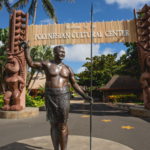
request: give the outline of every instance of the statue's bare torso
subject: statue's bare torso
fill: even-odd
[[[43,61],[42,63],[44,67],[43,67],[46,77],[46,87],[56,88],[60,88],[68,85],[68,81],[70,73],[69,68],[68,69],[64,63],[57,64],[53,61]]]

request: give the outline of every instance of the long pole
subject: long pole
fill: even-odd
[[[92,57],[93,43],[93,4],[92,2],[91,9],[91,98],[92,96]],[[92,150],[92,102],[90,105],[90,150]]]

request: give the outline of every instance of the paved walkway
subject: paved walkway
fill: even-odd
[[[142,118],[130,116],[127,110],[120,109],[108,106],[107,104],[101,103],[93,104],[93,114],[92,118],[93,126],[93,150],[132,150],[130,149],[139,150],[150,150],[150,118]],[[14,120],[6,119],[0,119],[0,150],[34,150],[53,150],[49,134],[50,130],[49,124],[46,120],[46,116],[45,111],[40,111],[39,116],[31,118],[21,119],[17,120],[13,119]],[[90,119],[89,113],[90,107],[88,103],[81,103],[82,99],[81,98],[80,103],[71,103],[70,112],[70,119],[68,123],[69,133],[68,150],[80,150],[82,145],[82,150],[88,150],[89,148]]]

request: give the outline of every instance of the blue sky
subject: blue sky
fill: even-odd
[[[112,21],[121,20],[133,19],[134,17],[133,9],[136,8],[137,10],[142,8],[144,5],[146,3],[150,5],[150,0],[74,0],[76,1],[71,3],[67,2],[60,2],[52,0],[51,1],[55,9],[58,20],[60,24],[65,23],[69,23],[90,22],[91,18],[90,12],[91,10],[91,4],[93,1],[93,21],[96,22],[96,21],[100,22],[104,20],[105,21],[109,21],[114,20]],[[66,54],[66,58],[63,61],[73,69],[74,73],[77,73],[85,69],[81,66],[86,62],[85,58],[90,56],[90,44],[87,45],[65,45]],[[124,45],[123,43],[116,43],[114,44],[98,44],[100,45],[94,44],[93,47],[93,56],[98,55],[111,53],[112,54],[116,52],[119,54],[117,58],[118,60],[120,56],[125,53],[127,49]],[[35,24],[46,24],[54,22],[50,19],[48,17],[44,11],[42,7],[42,3],[41,0],[38,0],[38,5],[36,17]],[[1,12],[0,10],[0,28],[6,28],[9,24],[9,15],[7,12],[5,6]],[[28,5],[22,10],[26,13],[28,11],[29,5]],[[18,0],[9,0],[11,4],[13,4]],[[32,22],[32,17],[30,21],[29,19],[29,26]]]

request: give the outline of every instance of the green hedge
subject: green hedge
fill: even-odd
[[[130,95],[112,95],[108,96],[109,98],[109,102],[122,102],[126,103],[133,102],[137,102],[137,96],[132,94]]]
[[[31,96],[27,94],[27,91],[26,93],[26,107],[38,107],[38,108],[42,106],[40,105],[45,105],[45,101],[44,98],[43,98],[40,96],[38,96],[34,98]],[[4,105],[3,96],[5,95],[0,95],[0,107],[1,109]]]
[[[3,96],[5,95],[0,95],[0,107],[1,109],[4,105]]]
[[[27,91],[26,93],[26,107],[36,107],[40,108],[42,106],[40,105],[45,105],[45,101],[44,98],[43,98],[40,96],[38,96],[34,98],[31,96],[27,94]]]

